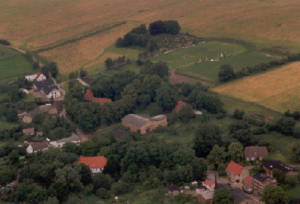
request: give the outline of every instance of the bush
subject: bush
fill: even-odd
[[[178,134],[177,130],[172,127],[164,126],[160,126],[153,130],[154,133],[166,133],[170,135],[178,135]]]
[[[253,135],[260,135],[266,133],[265,129],[261,127],[257,128],[256,128],[252,130]]]
[[[113,193],[116,195],[126,194],[127,193],[131,191],[132,190],[130,185],[128,183],[120,182],[122,181],[118,182],[116,185],[115,184],[112,188]]]
[[[243,120],[249,123],[250,124],[260,126],[260,127],[264,125],[265,123],[265,117],[261,115],[257,114],[247,114],[249,115],[245,115],[243,118]]]
[[[110,193],[107,189],[103,188],[101,188],[97,190],[96,193],[97,196],[102,199],[109,199],[110,197]]]
[[[244,111],[243,110],[235,109],[233,116],[234,114],[234,118],[239,119],[239,120],[243,119],[244,113]]]

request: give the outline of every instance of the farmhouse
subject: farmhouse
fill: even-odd
[[[36,116],[37,114],[41,114],[43,112],[38,108],[35,109],[27,114],[25,115],[24,116],[22,120],[22,122],[27,123],[31,123],[35,115]]]
[[[242,166],[232,161],[227,165],[226,171],[229,181],[233,183],[238,182],[243,182],[246,177],[249,176],[249,171]]]
[[[80,83],[84,86],[88,86],[93,82],[93,78],[83,77],[79,78],[76,80],[80,82],[78,83]]]
[[[28,81],[32,81],[36,80],[37,81],[41,81],[46,80],[46,77],[43,73],[39,72],[38,74],[30,75],[25,76],[25,79]]]
[[[27,148],[26,149],[26,150],[28,154],[40,152],[38,151],[47,151],[48,149],[48,144],[45,142],[31,142]]]
[[[267,148],[264,146],[261,147],[257,146],[252,146],[250,147],[246,147],[244,150],[244,155],[245,161],[260,161],[264,158],[263,157],[269,156]]]
[[[108,159],[103,156],[96,156],[92,157],[80,157],[78,163],[81,163],[87,165],[91,169],[92,173],[101,173],[104,169],[105,165],[106,167],[107,160]]]
[[[122,118],[122,125],[125,127],[129,127],[131,131],[137,132],[136,131],[140,130],[141,134],[144,134],[152,131],[158,127],[161,126],[167,126],[168,123],[167,118],[165,115],[160,115],[149,118],[151,117],[144,115],[133,114],[129,114]]]
[[[63,105],[62,102],[55,101],[51,106],[48,112],[50,114],[57,114],[63,109]]]
[[[273,170],[276,169],[280,170],[282,172],[287,176],[293,176],[297,178],[298,178],[298,175],[299,171],[287,165],[286,165],[280,161],[274,160],[268,160],[270,161],[266,161],[262,166],[268,176],[273,176]]]
[[[52,79],[48,79],[46,80],[34,83],[34,89],[42,94],[43,94],[44,97],[50,99],[51,97],[56,98],[60,97],[60,95],[59,88],[57,87]]]
[[[50,146],[55,148],[57,147],[61,148],[65,143],[69,142],[76,143],[74,144],[80,143],[80,137],[76,134],[72,133],[72,135],[70,137],[61,139],[59,140],[50,142]]]
[[[24,136],[29,135],[34,135],[34,131],[35,133],[34,128],[26,128],[28,129],[23,129],[22,131],[24,135]]]
[[[94,97],[92,91],[89,89],[87,89],[85,94],[84,97],[84,101],[89,102],[96,102],[102,104],[100,105],[104,105],[104,103],[111,102],[112,102],[112,100],[108,98],[98,98]]]
[[[253,176],[252,181],[253,193],[258,195],[262,195],[264,190],[267,185],[271,185],[275,186],[277,185],[277,181],[273,178],[267,175],[262,173],[258,173]]]

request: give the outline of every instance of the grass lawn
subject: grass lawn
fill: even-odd
[[[272,149],[281,151],[280,154],[272,155],[271,156],[272,159],[276,159],[281,160],[286,163],[289,164],[293,163],[292,162],[292,151],[293,145],[297,142],[299,142],[299,140],[294,138],[290,136],[285,136],[279,133],[275,132],[271,132],[266,134],[255,136],[253,136],[257,138],[261,141],[263,141],[267,142],[271,144]]]
[[[0,131],[11,128],[15,127],[21,124],[17,123],[11,123],[4,121],[0,120]]]
[[[300,192],[299,194],[300,190],[300,184],[297,185],[297,186],[292,189],[288,191],[287,190],[287,195],[293,198],[297,198],[300,199]]]
[[[34,72],[32,68],[32,66],[25,58],[20,55],[22,54],[18,54],[11,57],[6,58],[2,60],[0,60],[0,80],[8,80],[13,81],[12,78],[22,75],[28,74],[32,74]]]
[[[0,60],[2,60],[6,58],[11,57],[19,53],[15,50],[2,46],[0,46]]]
[[[1,93],[0,96],[0,100],[5,99],[3,98],[8,98],[8,96],[9,98],[8,93]]]
[[[207,58],[209,60],[218,58],[218,54],[220,55],[221,53],[229,55],[233,55],[235,52],[235,48],[234,44],[230,43],[226,43],[215,41],[210,41],[203,44],[194,46],[184,49],[180,49],[167,54],[164,54],[157,57],[151,59],[151,60],[156,61],[160,61],[167,62],[170,68],[174,69],[175,68],[185,65],[185,60],[187,65],[188,64],[195,62],[199,62],[199,58],[203,61]],[[236,51],[239,55],[240,54],[247,51],[246,48],[243,47],[239,45],[236,45]]]
[[[201,80],[205,80],[209,82],[217,83],[218,79],[218,73],[221,66],[221,65],[228,64],[232,66],[236,71],[246,67],[249,66],[254,66],[261,63],[266,63],[271,61],[278,60],[278,56],[268,55],[267,57],[264,53],[256,51],[252,51],[254,52],[250,52],[242,53],[242,54],[230,57],[227,59],[219,61],[203,63],[186,68],[179,70],[178,73],[179,73],[192,76],[197,78]]]
[[[284,163],[289,163],[289,162],[285,156],[283,155],[281,154],[283,153],[278,153],[270,155],[270,159],[273,160],[278,160]]]

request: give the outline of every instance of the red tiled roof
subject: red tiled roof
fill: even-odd
[[[226,169],[227,171],[235,173],[234,174],[234,175],[238,175],[242,173],[243,169],[243,166],[240,165],[232,161],[228,164],[228,165]]]
[[[84,97],[84,101],[89,101],[89,102],[93,101],[94,97],[92,91],[89,89],[87,89],[85,94]]]
[[[252,177],[251,176],[247,176],[244,181],[244,183],[250,183],[251,185],[252,181]]]
[[[34,128],[26,128],[28,129],[24,129],[22,130],[24,134],[34,133]]]
[[[103,156],[96,156],[94,157],[80,157],[79,159],[79,163],[81,163],[85,164],[91,168],[103,168],[105,167],[107,162],[107,158],[106,158]]]
[[[46,77],[43,73],[39,71],[36,77],[36,79],[38,79],[40,75],[44,75]]]
[[[175,107],[175,111],[177,111],[177,112],[181,110],[182,108],[183,107],[187,105],[187,103],[183,101],[181,101],[179,100]]]
[[[202,183],[204,183],[211,186],[215,184],[215,182],[207,180],[206,180]]]
[[[97,102],[101,104],[102,105],[107,102],[112,102],[112,100],[108,98],[95,98],[91,101],[93,102]]]

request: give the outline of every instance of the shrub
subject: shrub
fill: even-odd
[[[110,197],[110,193],[107,189],[103,188],[101,188],[97,190],[96,193],[97,196],[102,199],[109,199]]]

